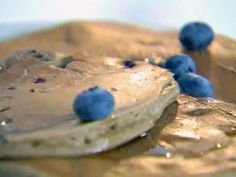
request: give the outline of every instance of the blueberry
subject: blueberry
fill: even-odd
[[[137,65],[132,61],[128,60],[127,60],[123,62],[123,64],[125,67],[126,68],[132,68]]]
[[[179,35],[179,39],[185,49],[191,51],[201,51],[207,48],[213,40],[214,38],[214,33],[211,27],[205,23],[201,22],[193,22],[185,25],[181,30]]]
[[[36,84],[42,83],[46,82],[46,79],[44,78],[38,78],[33,82]]]
[[[181,93],[185,93],[194,97],[213,97],[213,89],[211,84],[210,81],[202,76],[192,73],[186,73],[180,77],[177,81],[179,85]]]
[[[169,57],[164,65],[165,68],[170,70],[173,74],[174,72],[174,78],[177,80],[182,74],[190,72],[194,72],[196,71],[196,67],[194,62],[190,56],[183,54],[178,54],[180,55],[176,55]]]
[[[29,54],[36,58],[41,60],[44,61],[50,61],[49,57],[37,50],[33,49],[31,50],[29,50],[28,53]]]
[[[98,87],[94,87],[87,90],[78,95],[74,101],[73,105],[73,109],[76,115],[80,118],[82,122],[92,121],[99,120],[103,119],[110,115],[113,112],[115,103],[113,95],[108,91],[104,89]]]

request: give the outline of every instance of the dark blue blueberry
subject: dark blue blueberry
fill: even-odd
[[[169,70],[173,73],[174,73],[174,78],[177,80],[182,74],[190,72],[194,72],[196,71],[196,67],[194,62],[190,56],[183,54],[178,54],[180,55],[176,55],[172,56],[166,60],[166,63],[164,65],[165,68]]]
[[[192,73],[186,73],[180,77],[177,81],[179,85],[181,93],[185,93],[194,97],[213,97],[213,89],[211,84],[210,81],[202,76]]]
[[[46,82],[46,79],[42,78],[37,78],[34,82],[35,84],[42,83]]]
[[[193,22],[185,25],[181,30],[179,35],[179,39],[185,49],[191,51],[201,51],[205,49],[210,45],[214,38],[214,33],[211,27],[205,23],[199,22]]]
[[[39,53],[39,51],[35,49],[32,49],[27,52],[30,54],[34,54]]]
[[[40,52],[38,50],[32,49],[33,50],[29,50],[28,52],[30,55],[31,53],[33,57],[34,56],[36,58],[42,58],[44,55]]]
[[[132,61],[128,60],[127,60],[123,62],[123,64],[125,67],[126,68],[132,68],[137,65]]]
[[[36,59],[37,58],[41,59],[45,56],[41,53],[37,53],[33,55]]]
[[[115,103],[113,95],[108,91],[104,89],[98,87],[94,87],[83,92],[79,95],[78,95],[74,101],[73,105],[73,109],[76,115],[80,118],[82,122],[92,121],[99,120],[106,118],[108,116],[113,112]]]
[[[37,50],[33,49],[31,50],[29,50],[28,53],[32,55],[34,57],[39,59],[43,61],[50,61],[49,57]]]

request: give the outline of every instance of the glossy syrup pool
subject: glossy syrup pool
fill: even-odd
[[[236,160],[235,149],[236,145],[235,132],[236,122],[235,117],[226,113],[228,111],[221,107],[221,111],[214,109],[220,104],[216,101],[211,102],[204,100],[202,103],[192,99],[179,98],[178,103],[171,104],[164,112],[162,116],[151,130],[142,134],[134,140],[124,145],[108,151],[97,154],[76,158],[44,158],[36,159],[6,160],[0,162],[0,176],[6,175],[11,176],[12,171],[22,176],[26,175],[45,176],[57,176],[59,177],[64,176],[77,177],[75,176],[98,177],[118,176],[122,177],[135,176],[139,177],[144,176],[186,176],[191,175],[212,177],[210,176],[228,177],[235,176]]]

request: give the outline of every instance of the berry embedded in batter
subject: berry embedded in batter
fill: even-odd
[[[136,65],[133,61],[127,60],[123,62],[124,67],[127,68],[132,68],[136,66]]]

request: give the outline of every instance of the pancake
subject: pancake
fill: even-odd
[[[59,61],[65,61],[65,56],[56,54],[48,62],[33,56],[29,51],[18,52],[2,63],[2,70],[0,76],[0,82],[3,83],[0,87],[1,93],[0,107],[8,106],[9,110],[3,112],[2,116],[12,118],[12,122],[2,128],[1,132],[3,140],[0,147],[0,157],[16,157],[67,156],[76,156],[98,152],[115,147],[131,140],[153,127],[157,119],[159,119],[163,111],[167,106],[176,101],[177,96],[179,92],[178,86],[174,80],[171,73],[166,70],[142,61],[138,61],[136,66],[132,68],[126,68],[121,64],[125,61],[121,58],[103,57],[98,57],[94,60],[81,61],[75,57],[63,68],[55,64]],[[112,93],[115,99],[115,110],[111,116],[105,120],[86,123],[79,122],[79,118],[74,115],[72,109],[72,105],[76,95],[87,89],[91,88],[96,86],[107,89]],[[75,68],[82,71],[76,71]]]

